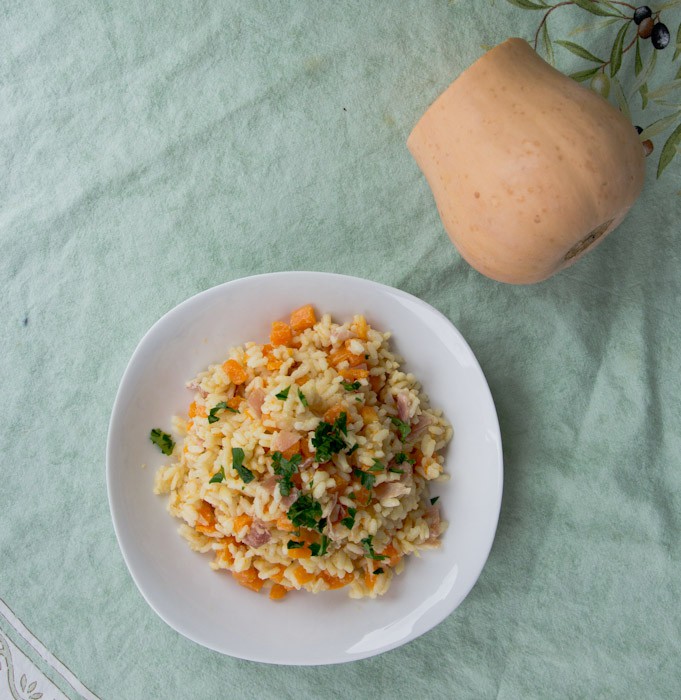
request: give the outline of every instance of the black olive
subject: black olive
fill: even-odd
[[[635,128],[638,134],[641,134],[643,130],[640,126],[635,126]]]
[[[636,7],[633,18],[636,25],[638,25],[645,19],[652,16],[652,12],[649,6],[641,6],[637,8]]]
[[[670,38],[670,34],[667,26],[662,23],[658,23],[654,25],[651,36],[651,40],[654,48],[660,50],[665,48],[669,44]]]

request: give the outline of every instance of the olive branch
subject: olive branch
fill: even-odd
[[[657,169],[658,178],[681,150],[681,105],[673,96],[681,87],[681,65],[672,81],[650,90],[649,83],[657,61],[658,53],[669,46],[671,38],[668,27],[662,20],[662,12],[681,5],[681,0],[668,0],[659,4],[653,9],[646,5],[637,6],[617,0],[565,0],[552,4],[543,0],[506,0],[524,10],[542,11],[543,15],[532,38],[535,51],[540,47],[549,63],[555,64],[554,44],[594,65],[572,73],[570,77],[579,82],[589,81],[590,88],[607,98],[612,96],[620,110],[631,120],[629,100],[638,95],[641,101],[641,110],[645,111],[650,103],[672,110],[643,128],[637,125],[645,155],[650,155],[655,148],[652,139],[673,129],[662,146]],[[571,35],[618,25],[608,57],[601,58],[574,41],[566,40],[552,40],[549,31],[549,19],[554,12],[569,5],[602,18],[598,21],[592,20],[574,30]],[[623,64],[623,57],[634,48],[634,79],[627,96],[618,75]],[[672,63],[681,56],[681,23],[676,33]],[[649,39],[653,49],[644,63],[641,49]]]

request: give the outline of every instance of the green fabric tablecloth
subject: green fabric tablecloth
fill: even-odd
[[[181,2],[8,0],[0,8],[0,261],[2,352],[0,367],[0,697],[199,698],[681,698],[681,241],[681,168],[675,155],[680,60],[673,61],[681,10],[678,2],[650,3],[671,32],[670,46],[656,52],[648,39],[625,52],[609,97],[624,98],[636,124],[654,127],[645,191],[619,230],[578,264],[539,286],[515,287],[494,283],[468,268],[445,236],[427,184],[405,147],[406,136],[424,110],[462,69],[507,35],[532,39],[547,11],[541,1],[361,2]],[[396,286],[431,302],[459,327],[481,362],[498,408],[505,451],[505,493],[496,541],[479,582],[458,610],[432,631],[398,650],[349,665],[309,668],[274,667],[236,660],[201,648],[172,631],[146,605],[127,572],[116,542],[107,503],[104,458],[108,420],[119,379],[136,344],[155,319],[190,295],[222,282],[255,273],[297,269],[350,273]],[[626,6],[570,2],[549,13],[538,43],[568,73],[599,66],[557,42],[572,41],[608,61],[621,26],[628,25],[624,49],[635,35],[633,23],[607,16]]]

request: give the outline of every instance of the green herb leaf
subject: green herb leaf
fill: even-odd
[[[275,398],[282,400],[286,400],[288,396],[290,390],[290,386],[289,386],[275,395]]]
[[[344,389],[349,392],[359,390],[361,387],[361,382],[357,381],[351,383],[346,381],[342,381],[341,383]]]
[[[400,474],[404,474],[404,470],[399,469],[392,467],[387,471],[394,473]]]
[[[439,496],[437,496],[430,499],[431,506],[432,505],[433,505],[439,500]]]
[[[289,540],[287,544],[287,549],[295,549],[304,548],[306,543],[304,542],[297,541],[293,540]]]
[[[595,67],[570,74],[569,77],[578,82],[583,82],[594,76],[600,69],[599,67]]]
[[[406,454],[403,452],[401,452],[396,455],[395,460],[396,464],[402,464],[406,462],[410,463],[411,465],[415,464],[416,460],[412,458],[408,458]]]
[[[355,522],[355,517],[357,512],[357,508],[348,508],[348,514],[346,517],[342,518],[340,522],[349,530],[353,529]]]
[[[398,428],[401,440],[403,443],[411,432],[411,426],[407,423],[395,417],[391,417],[391,422]]]
[[[358,449],[359,445],[358,443],[355,443],[350,449],[346,451],[346,455],[348,455],[348,456],[352,454]]]
[[[223,482],[226,477],[224,470],[224,467],[221,467],[219,471],[215,473],[209,481],[209,483],[219,483]]]
[[[352,500],[356,500],[356,496],[354,492],[351,492],[347,494],[347,497]]]
[[[371,535],[361,540],[361,543],[365,552],[365,557],[369,558],[373,560],[380,561],[384,560],[388,557],[375,553],[373,546],[373,537]]]
[[[677,153],[680,145],[681,145],[681,124],[679,124],[669,137],[663,147],[658,164],[657,175],[658,179],[662,173],[669,164],[670,164]]]
[[[295,526],[313,529],[317,526],[317,521],[321,518],[322,510],[321,504],[309,495],[302,494],[291,506],[288,511],[288,517]]]
[[[334,428],[345,435],[347,435],[347,414],[343,411],[339,416],[334,422]]]
[[[238,410],[232,408],[228,406],[226,402],[222,401],[215,405],[210,411],[208,417],[208,423],[212,424],[218,421],[219,419],[216,414],[220,410],[227,410],[234,413],[238,413]]]
[[[151,430],[150,435],[150,439],[162,452],[164,454],[168,456],[172,454],[175,444],[170,435],[157,428]]]
[[[562,46],[572,53],[584,59],[601,64],[605,63],[604,60],[596,56],[583,47],[571,41],[559,40],[554,42]]]
[[[281,495],[286,497],[290,494],[293,487],[292,478],[293,474],[297,472],[298,467],[302,460],[301,454],[295,454],[288,460],[284,458],[281,452],[275,451],[272,455],[272,462],[274,474],[281,477],[278,483]]]
[[[312,444],[316,451],[316,459],[319,464],[324,463],[330,460],[333,454],[336,454],[347,446],[343,437],[343,433],[347,434],[346,419],[346,413],[342,413],[333,425],[321,420],[315,430],[315,434],[312,440]]]
[[[232,448],[232,467],[238,474],[244,483],[247,484],[251,482],[255,478],[253,472],[243,465],[243,462],[245,454],[243,448]]]
[[[376,575],[383,574],[384,572],[383,568],[381,566],[373,571],[373,574]]]
[[[305,396],[302,391],[298,388],[298,396],[301,403],[304,407],[308,407],[308,402]]]
[[[327,523],[327,519],[328,518],[324,517],[322,519],[321,517],[317,523],[315,530],[316,529],[321,533],[326,525]]]
[[[375,482],[376,477],[372,474],[368,472],[363,471],[359,469],[354,469],[353,471],[355,475],[359,477],[361,485],[368,490],[372,489]]]
[[[327,553],[329,539],[326,535],[322,535],[320,543],[310,543],[309,547],[312,553],[312,556],[322,556]]]
[[[385,470],[385,466],[378,460],[374,459],[374,461],[373,466],[369,468],[369,471],[374,472],[380,472]]]

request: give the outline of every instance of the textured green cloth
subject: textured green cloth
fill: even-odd
[[[681,310],[680,172],[676,159],[657,181],[654,172],[667,131],[656,138],[644,193],[620,229],[578,264],[540,286],[514,287],[492,282],[468,268],[445,236],[427,184],[406,149],[406,136],[424,110],[462,69],[507,35],[532,38],[543,13],[498,0],[435,2],[182,2],[8,0],[0,8],[0,262],[2,350],[0,369],[0,597],[46,647],[100,698],[681,698]],[[103,459],[109,415],[122,372],[137,342],[156,319],[180,301],[211,286],[253,273],[298,269],[351,273],[402,288],[440,308],[467,337],[487,376],[498,408],[505,451],[505,493],[496,541],[479,582],[459,609],[433,631],[386,655],[340,667],[286,668],[239,661],[201,648],[169,629],[147,606],[128,575],[115,539],[107,502]],[[576,41],[608,57],[617,26],[572,5],[553,12],[548,23],[552,37]],[[673,79],[672,48],[659,52],[650,90]],[[638,95],[630,100],[634,120],[645,125],[670,111],[657,102],[643,112]],[[568,73],[591,65],[554,43],[556,64]],[[625,92],[634,83],[633,50],[625,55],[621,75]],[[679,7],[662,10],[675,41]],[[641,48],[644,63],[652,53],[649,43]],[[74,692],[52,673],[63,692]]]

